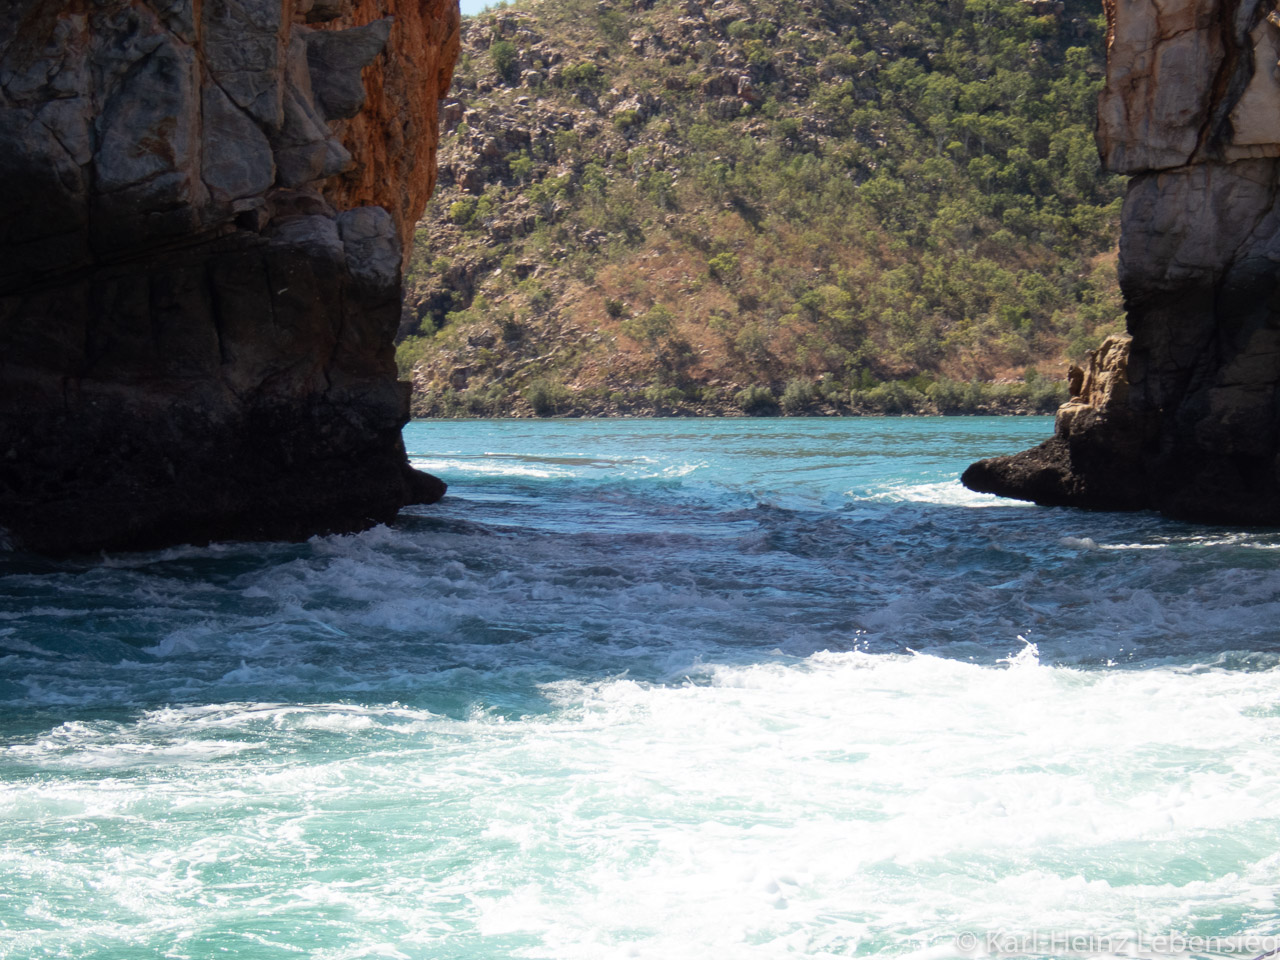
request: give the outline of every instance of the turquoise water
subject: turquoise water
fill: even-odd
[[[452,484],[442,505],[411,510],[394,527],[291,545],[232,544],[63,563],[0,554],[0,957],[618,958],[949,957],[975,952],[959,933],[1234,936],[1280,934],[1280,534],[1191,526],[1148,515],[1100,515],[1014,504],[964,492],[955,477],[975,457],[1024,448],[1050,431],[1045,419],[771,420],[412,423],[405,431],[411,457]]]

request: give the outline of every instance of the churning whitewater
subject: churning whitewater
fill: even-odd
[[[411,457],[452,484],[449,498],[385,528],[291,545],[228,544],[60,563],[0,553],[0,958],[595,958],[955,957],[988,951],[993,933],[1263,938],[1280,932],[1280,683],[1280,534],[1192,526],[1155,517],[1043,509],[966,493],[955,478],[976,456],[1024,448],[1051,429],[1046,419],[444,422],[406,428]]]

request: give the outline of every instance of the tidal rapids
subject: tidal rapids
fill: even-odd
[[[365,533],[282,545],[228,544],[60,563],[0,553],[0,957],[7,958],[602,958],[961,957],[990,952],[994,933],[1267,938],[1280,930],[1280,534],[1194,526],[1155,517],[1039,508],[966,493],[955,478],[973,458],[1025,448],[1051,431],[1045,419],[439,422],[406,428],[411,457],[452,484],[446,501]],[[1059,957],[1062,946],[1011,939],[1011,953]]]

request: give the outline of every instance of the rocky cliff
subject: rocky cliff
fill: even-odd
[[[1073,371],[1073,399],[1059,411],[1054,438],[1029,452],[974,464],[963,478],[972,489],[1046,503],[1113,509],[1156,508],[1176,517],[1236,523],[1280,524],[1280,208],[1277,203],[1280,172],[1280,17],[1272,0],[1106,0],[1110,28],[1107,87],[1100,101],[1099,146],[1110,169],[1133,175],[1123,211],[1120,270],[1129,336],[1111,340],[1091,358],[1088,370]]]
[[[409,469],[399,435],[408,412],[407,385],[397,384],[392,341],[398,320],[401,267],[407,241],[433,187],[437,100],[449,87],[460,25],[454,0],[11,0],[0,9],[0,526],[0,538],[27,549],[57,553],[227,538],[289,538],[360,527],[391,518],[402,505],[439,498],[443,485]]]

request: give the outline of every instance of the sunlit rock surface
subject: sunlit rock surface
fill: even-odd
[[[1099,146],[1110,169],[1133,175],[1123,213],[1120,268],[1130,336],[1109,341],[1073,379],[1073,399],[1059,411],[1054,438],[1031,451],[974,464],[963,477],[971,489],[1040,502],[1110,509],[1158,509],[1176,517],[1236,523],[1280,524],[1280,214],[1277,210],[1280,160],[1280,21],[1274,2],[1205,0],[1107,0],[1111,29],[1107,87],[1100,101]]]
[[[407,385],[397,384],[392,342],[398,319],[402,253],[434,184],[437,99],[447,90],[459,42],[457,0],[9,0],[0,10],[0,526],[9,543],[54,553],[214,539],[298,537],[388,520],[405,504],[440,496],[443,486],[409,470],[399,433],[407,414]]]

